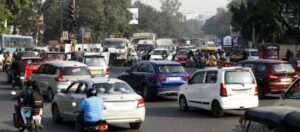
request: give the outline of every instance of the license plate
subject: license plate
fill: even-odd
[[[181,77],[168,77],[168,80],[171,81],[176,81],[181,80]]]
[[[20,77],[21,80],[22,78],[22,80],[26,78],[22,77]]]
[[[291,78],[281,78],[281,81],[285,81],[283,82],[288,81],[292,81]]]

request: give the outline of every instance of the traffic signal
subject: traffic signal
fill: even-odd
[[[73,20],[75,20],[75,16],[76,12],[75,6],[71,5],[69,7],[69,17]]]

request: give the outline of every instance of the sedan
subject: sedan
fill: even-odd
[[[73,82],[66,90],[62,89],[61,93],[57,94],[54,98],[52,104],[52,117],[55,122],[61,122],[63,118],[75,121],[78,115],[73,112],[76,108],[72,107],[72,103],[80,104],[81,101],[86,97],[86,93],[87,89],[94,88],[98,89],[98,97],[101,97],[103,99],[105,106],[105,110],[103,110],[104,119],[106,120],[108,124],[121,123],[129,123],[130,128],[135,129],[139,129],[141,125],[145,118],[145,110],[144,99],[133,91],[133,89],[125,82],[118,79],[106,78],[93,78],[95,79],[80,80]]]

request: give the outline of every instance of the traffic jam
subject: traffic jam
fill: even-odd
[[[187,112],[193,109],[202,109],[211,113],[211,117],[222,118],[227,110],[245,111],[238,121],[242,131],[274,131],[282,132],[299,131],[300,112],[299,108],[300,78],[298,78],[297,65],[288,58],[279,59],[279,46],[275,44],[262,44],[258,49],[238,49],[232,50],[224,49],[209,41],[203,44],[194,40],[185,41],[166,38],[153,39],[153,34],[149,33],[148,38],[136,33],[131,41],[124,38],[106,38],[100,48],[85,48],[78,46],[64,50],[70,52],[60,52],[56,47],[34,48],[16,48],[14,52],[4,51],[2,55],[2,68],[6,76],[6,81],[12,88],[11,94],[16,98],[19,105],[29,103],[25,96],[21,95],[31,90],[33,97],[29,99],[33,101],[33,105],[22,107],[15,106],[16,110],[13,116],[14,126],[20,131],[38,131],[43,127],[43,104],[51,103],[52,120],[56,123],[60,123],[69,120],[76,122],[76,131],[109,131],[110,124],[127,123],[131,129],[139,129],[147,118],[147,102],[155,103],[157,100],[177,102],[178,111]],[[264,99],[271,94],[281,94],[276,106],[260,107],[260,100]],[[122,67],[123,71],[116,76],[111,76],[110,71],[117,67]],[[91,119],[81,124],[80,121],[84,119]],[[191,74],[188,69],[195,69]],[[39,94],[34,94],[36,89]]]

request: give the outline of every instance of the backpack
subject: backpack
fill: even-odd
[[[32,94],[32,100],[33,104],[32,102],[34,108],[43,108],[43,98],[42,94],[38,91],[33,91]]]

